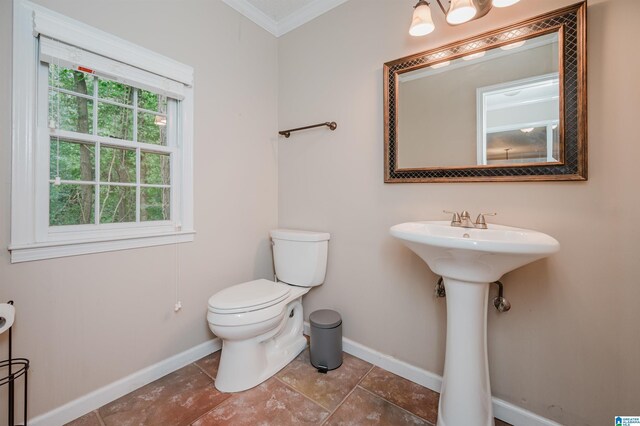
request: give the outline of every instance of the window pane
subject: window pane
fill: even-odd
[[[140,200],[141,206],[140,217],[141,221],[170,220],[170,188],[153,188],[143,187],[141,190]]]
[[[98,80],[98,97],[102,99],[108,99],[122,104],[129,105],[133,105],[133,87],[113,81],[100,78]]]
[[[141,183],[146,184],[153,184],[170,185],[170,158],[168,154],[161,154],[142,151],[141,154]]]
[[[94,185],[88,185],[62,184],[57,186],[52,184],[50,187],[49,222],[50,226],[68,225],[87,224],[94,223]]]
[[[111,182],[136,183],[136,155],[135,150],[127,149],[115,148],[107,146],[100,146],[100,178],[101,182]]]
[[[93,133],[93,101],[88,99],[51,90],[49,92],[49,126],[64,130],[88,134]]]
[[[60,88],[84,94],[93,95],[93,85],[95,77],[92,75],[58,66],[54,64],[49,64],[49,87]]]
[[[124,186],[105,185],[100,187],[100,223],[110,223],[135,222],[136,218],[136,187]]]
[[[143,90],[138,90],[138,107],[152,111],[161,112],[166,112],[167,97],[166,96]]]
[[[98,135],[127,140],[133,140],[133,113],[132,109],[100,102],[98,104]]]
[[[95,164],[95,150],[93,145],[89,144],[65,140],[58,140],[53,137],[50,140],[50,178],[53,179],[58,176],[63,180],[72,180],[93,181],[95,176],[94,172]]]
[[[167,120],[166,116],[151,114],[150,113],[138,112],[138,141],[148,143],[162,145],[166,145],[166,124]]]

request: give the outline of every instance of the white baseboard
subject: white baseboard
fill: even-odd
[[[94,391],[55,409],[29,420],[29,424],[35,426],[42,426],[63,425],[143,386],[222,348],[221,339],[216,338],[205,342],[141,370]]]
[[[222,343],[220,339],[215,338],[136,372],[44,414],[29,420],[29,424],[35,426],[42,426],[63,425],[122,396],[193,362],[211,353],[221,349]],[[348,353],[413,382],[435,391],[439,393],[443,377],[387,355],[358,343],[350,339],[343,337],[343,350]],[[494,416],[515,426],[562,426],[557,423],[493,396],[493,404]],[[310,323],[304,322],[304,333],[310,335]]]
[[[405,362],[365,346],[343,336],[343,351],[375,365],[406,379],[440,393],[442,382],[442,377],[438,375]],[[562,426],[557,423],[531,412],[498,398],[492,397],[494,416],[499,419],[516,426]],[[310,335],[310,323],[304,322],[304,331],[306,335]]]
[[[492,397],[494,416],[499,419],[516,426],[562,426],[562,425],[551,420],[541,416],[505,401],[495,397]]]

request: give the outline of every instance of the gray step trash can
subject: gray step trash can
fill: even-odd
[[[340,314],[332,310],[325,309],[312,312],[309,317],[311,329],[310,334],[310,358],[311,364],[321,372],[325,372],[340,367],[343,361],[342,342],[342,320]]]

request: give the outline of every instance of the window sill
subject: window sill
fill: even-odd
[[[195,231],[181,231],[175,232],[152,235],[95,240],[77,241],[60,241],[9,246],[11,254],[11,263],[15,263],[64,257],[96,253],[173,244],[193,241],[195,236]]]

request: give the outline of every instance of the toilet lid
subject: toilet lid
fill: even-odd
[[[234,313],[254,311],[268,307],[278,303],[287,298],[290,292],[290,288],[288,285],[263,279],[260,279],[235,285],[222,290],[212,296],[209,300],[209,310],[218,313]]]

